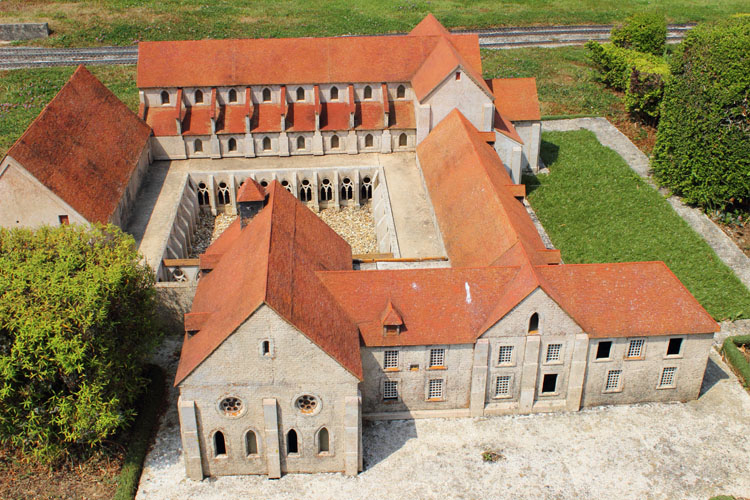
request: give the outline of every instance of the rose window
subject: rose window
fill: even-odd
[[[318,402],[316,397],[311,395],[304,395],[299,397],[296,401],[295,406],[303,413],[313,413],[318,406]]]
[[[220,404],[220,408],[226,415],[231,416],[238,416],[242,409],[242,401],[238,398],[233,397],[229,397],[222,400]]]

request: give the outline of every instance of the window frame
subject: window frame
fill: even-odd
[[[230,453],[229,444],[227,438],[227,434],[225,429],[221,428],[217,428],[212,431],[209,436],[212,455],[211,454],[211,458],[215,460],[227,460],[229,457],[229,451]],[[221,433],[224,444],[224,453],[220,454],[216,452],[218,452],[216,444],[216,435]]]
[[[542,373],[541,382],[539,387],[538,394],[540,397],[557,396],[560,394],[560,384],[561,378],[560,373],[556,372],[545,372],[547,373]],[[544,387],[544,381],[547,376],[552,376],[553,374],[556,378],[555,379],[555,387],[554,391],[545,392],[543,389]]]
[[[429,347],[427,354],[427,361],[426,365],[428,370],[446,370],[446,359],[447,349],[444,347]],[[442,364],[433,364],[433,351],[442,351]]]
[[[425,389],[426,389],[425,398],[426,402],[438,402],[445,401],[446,386],[446,382],[445,378],[441,377],[439,378],[428,378]],[[439,387],[440,395],[433,397],[430,395],[432,394],[433,382],[436,382],[435,386]]]
[[[564,342],[553,341],[545,343],[544,358],[544,365],[558,365],[564,363]],[[556,358],[550,360],[550,346],[558,346]]]
[[[515,350],[515,345],[509,344],[503,344],[498,346],[498,349],[496,358],[496,366],[515,366],[516,362]],[[504,363],[501,359],[502,353],[504,348],[510,348],[510,360]]]
[[[605,377],[602,393],[615,393],[622,392],[623,382],[623,368],[616,368],[611,370],[607,370]],[[612,388],[608,388],[610,374],[617,372],[617,381],[616,386]]]
[[[513,397],[513,392],[514,374],[497,374],[494,378],[492,389],[492,399],[509,399]],[[508,392],[504,394],[498,394],[497,390],[499,379],[508,377]]]
[[[315,452],[316,456],[323,457],[327,457],[334,456],[334,443],[332,433],[329,426],[324,424],[319,427],[316,431],[314,435],[314,440]],[[320,451],[320,432],[325,429],[328,435],[328,451]]]
[[[392,403],[401,401],[401,396],[399,388],[398,380],[384,379],[381,384],[381,388],[382,402],[387,403]],[[395,384],[393,385],[395,392],[395,397],[386,397],[386,386],[390,384]]]
[[[259,432],[254,428],[250,427],[245,430],[243,434],[243,442],[244,446],[245,458],[250,459],[257,459],[262,457],[262,452],[261,445],[262,439],[259,438]],[[247,441],[247,437],[250,432],[254,433],[255,438],[255,442],[256,452],[253,454],[248,452]]]
[[[658,390],[673,389],[677,389],[677,380],[678,366],[666,366],[661,369],[658,380],[656,388]],[[664,376],[666,370],[671,370],[671,383],[667,385],[668,384],[663,384]]]
[[[624,356],[625,360],[645,360],[646,341],[647,340],[643,337],[628,338],[628,344]],[[633,343],[640,341],[640,348],[639,352],[637,356],[631,356],[630,354]]]
[[[611,340],[601,340],[596,343],[596,349],[594,353],[594,362],[598,362],[611,361],[613,358],[613,352],[614,342]],[[609,343],[609,348],[608,357],[599,358],[599,346],[606,343]]]
[[[294,427],[290,427],[284,434],[284,456],[287,457],[297,458],[302,456],[302,449],[301,445],[300,432]],[[289,433],[294,431],[296,438],[296,452],[289,452]]]
[[[383,353],[383,362],[382,366],[384,371],[400,371],[400,359],[399,350],[395,349],[385,349]],[[389,367],[389,360],[388,353],[395,353],[395,364]]]
[[[685,336],[672,336],[674,337],[669,337],[667,341],[667,345],[664,356],[665,359],[679,359],[684,357],[684,351],[686,340]],[[669,349],[670,345],[673,340],[679,340],[680,344],[679,349],[677,354],[669,354]]]

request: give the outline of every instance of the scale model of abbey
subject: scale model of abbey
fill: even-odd
[[[374,187],[386,204],[395,179],[386,170],[303,173],[241,170],[184,173],[171,232],[162,238],[164,261],[155,263],[160,281],[177,279],[180,234],[189,243],[197,209],[235,213],[240,217],[196,261],[197,288],[190,312],[184,315],[185,337],[175,382],[180,392],[178,407],[186,472],[191,479],[230,474],[266,474],[270,479],[292,472],[342,472],[353,475],[362,470],[362,419],[463,417],[575,410],[598,405],[694,400],[699,394],[716,323],[662,262],[564,265],[557,250],[546,248],[524,205],[520,170],[537,168],[540,134],[539,110],[534,79],[483,80],[477,36],[450,34],[430,15],[406,36],[140,43],[139,53],[140,118],[131,113],[82,67],[0,162],[0,224],[6,227],[107,220],[124,226],[142,178],[154,160],[170,160],[171,165],[199,160],[258,162],[263,158],[305,155],[359,155],[413,155],[420,185],[411,188],[425,191],[445,263],[401,259],[354,265],[351,247],[309,209],[371,203]],[[75,191],[95,171],[101,181]]]

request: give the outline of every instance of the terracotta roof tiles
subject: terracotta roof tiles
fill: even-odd
[[[493,79],[490,83],[495,100],[495,106],[497,111],[503,116],[512,121],[537,121],[541,119],[540,109],[535,78],[505,78],[501,79]]]
[[[259,183],[250,177],[248,177],[239,188],[237,195],[237,202],[254,202],[263,201],[266,195],[265,190]]]

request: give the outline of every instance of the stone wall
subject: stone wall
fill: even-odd
[[[6,41],[27,40],[48,37],[49,33],[48,23],[11,23],[7,24],[0,24],[0,41]]]
[[[460,70],[456,72],[461,75],[459,80],[454,74],[450,75],[440,84],[423,100],[422,104],[430,106],[431,110],[431,116],[428,131],[436,127],[439,122],[453,110],[457,109],[480,131],[492,131],[495,110],[492,98],[485,93],[464,71]]]
[[[538,167],[541,138],[541,122],[533,121],[520,121],[512,123],[524,143],[523,148],[523,155],[521,164],[521,168],[529,168],[534,172],[538,172]]]

